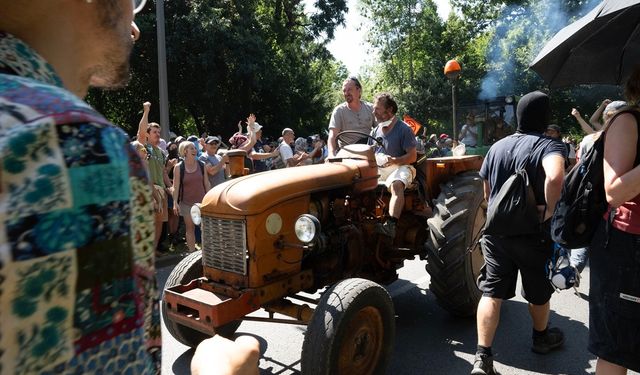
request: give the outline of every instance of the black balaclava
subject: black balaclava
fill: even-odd
[[[517,106],[517,114],[518,124],[517,131],[521,133],[543,133],[546,129],[551,120],[551,110],[549,97],[545,94],[539,91],[535,91],[527,94],[520,99]]]

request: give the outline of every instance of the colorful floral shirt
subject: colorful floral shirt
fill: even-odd
[[[154,233],[150,186],[142,162],[129,144],[125,133],[111,124],[86,103],[65,89],[52,67],[28,46],[11,35],[0,33],[0,374],[66,374],[89,373],[153,374],[157,372],[160,355],[160,333],[157,290],[155,279],[153,241]]]

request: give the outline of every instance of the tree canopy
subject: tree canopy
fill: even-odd
[[[199,134],[206,132],[227,136],[237,130],[237,122],[251,113],[256,113],[268,136],[277,136],[283,127],[291,127],[300,134],[308,135],[325,130],[332,107],[342,100],[340,83],[347,75],[346,67],[332,57],[325,44],[334,37],[336,28],[344,24],[347,7],[347,0],[315,0],[315,12],[305,12],[302,0],[165,0],[167,58],[171,127],[178,134]],[[433,132],[451,131],[451,84],[443,75],[444,64],[450,59],[457,59],[463,68],[457,84],[458,102],[471,103],[507,95],[519,96],[536,89],[547,89],[546,85],[528,66],[541,48],[559,29],[592,9],[599,0],[451,0],[453,10],[446,19],[439,18],[434,0],[358,0],[358,9],[370,21],[364,26],[376,62],[360,73],[368,99],[381,90],[397,95],[401,113],[409,113]],[[132,81],[127,89],[111,92],[91,91],[89,101],[112,120],[131,132],[137,126],[143,101],[152,100],[152,120],[158,118],[157,65],[155,14],[151,5],[135,19],[143,34],[132,55]],[[590,115],[604,97],[616,98],[621,94],[616,87],[577,87],[551,91],[556,122],[569,132],[578,129],[569,112],[574,106]]]

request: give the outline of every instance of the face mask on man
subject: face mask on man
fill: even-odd
[[[393,119],[389,119],[389,120],[379,123],[379,126],[383,127],[387,127],[391,124],[392,120]]]

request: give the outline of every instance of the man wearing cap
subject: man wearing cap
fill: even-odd
[[[476,375],[496,374],[493,364],[492,344],[498,327],[502,300],[514,298],[519,272],[522,282],[522,295],[527,302],[533,325],[531,350],[539,354],[545,354],[560,347],[564,341],[564,334],[557,328],[548,328],[550,306],[549,301],[554,291],[545,274],[545,265],[553,251],[554,244],[551,238],[549,222],[561,193],[564,176],[564,161],[567,150],[561,143],[543,135],[551,118],[550,98],[539,90],[524,95],[517,105],[518,132],[497,142],[489,149],[480,171],[480,176],[483,180],[484,195],[489,204],[495,199],[504,183],[520,168],[525,167],[537,203],[541,221],[538,233],[527,235],[500,236],[484,234],[480,241],[485,261],[478,279],[478,288],[483,293],[477,309],[477,332],[478,336],[476,356],[471,374]]]
[[[254,125],[254,129],[256,130],[256,142],[253,147],[252,151],[248,155],[251,160],[253,160],[254,172],[261,172],[266,171],[270,169],[270,164],[268,164],[266,159],[273,158],[279,154],[279,150],[276,148],[275,150],[271,150],[270,146],[262,141],[262,128],[264,127],[256,122]]]
[[[216,136],[208,136],[205,140],[204,152],[200,155],[199,160],[205,164],[205,168],[210,184],[211,188],[225,181],[226,165],[228,161],[228,155],[221,156],[217,154],[220,143],[220,138]]]
[[[154,122],[150,123],[148,120],[151,103],[146,101],[143,105],[143,114],[139,124],[137,135],[137,140],[147,148],[149,173],[151,181],[154,186],[154,199],[156,200],[155,215],[155,248],[157,248],[162,234],[163,223],[168,221],[168,196],[172,194],[172,184],[165,170],[165,155],[159,147],[161,130],[160,125]]]
[[[336,137],[343,131],[350,130],[359,131],[366,134],[370,133],[373,126],[375,125],[373,113],[373,108],[371,104],[361,100],[362,87],[359,81],[356,77],[349,77],[343,82],[342,91],[346,102],[336,106],[332,113],[329,126],[328,149],[329,157],[335,156],[338,149]],[[366,138],[356,134],[347,134],[342,139],[348,143],[366,143]]]
[[[395,239],[397,222],[404,206],[404,191],[412,183],[416,173],[415,168],[409,164],[416,162],[417,156],[417,143],[412,130],[408,125],[396,117],[398,107],[393,97],[387,92],[376,95],[373,107],[376,120],[379,124],[372,132],[372,136],[376,139],[382,138],[383,147],[376,147],[376,158],[379,168],[379,183],[384,183],[391,194],[389,205],[389,218],[383,223],[376,226],[376,232]]]

